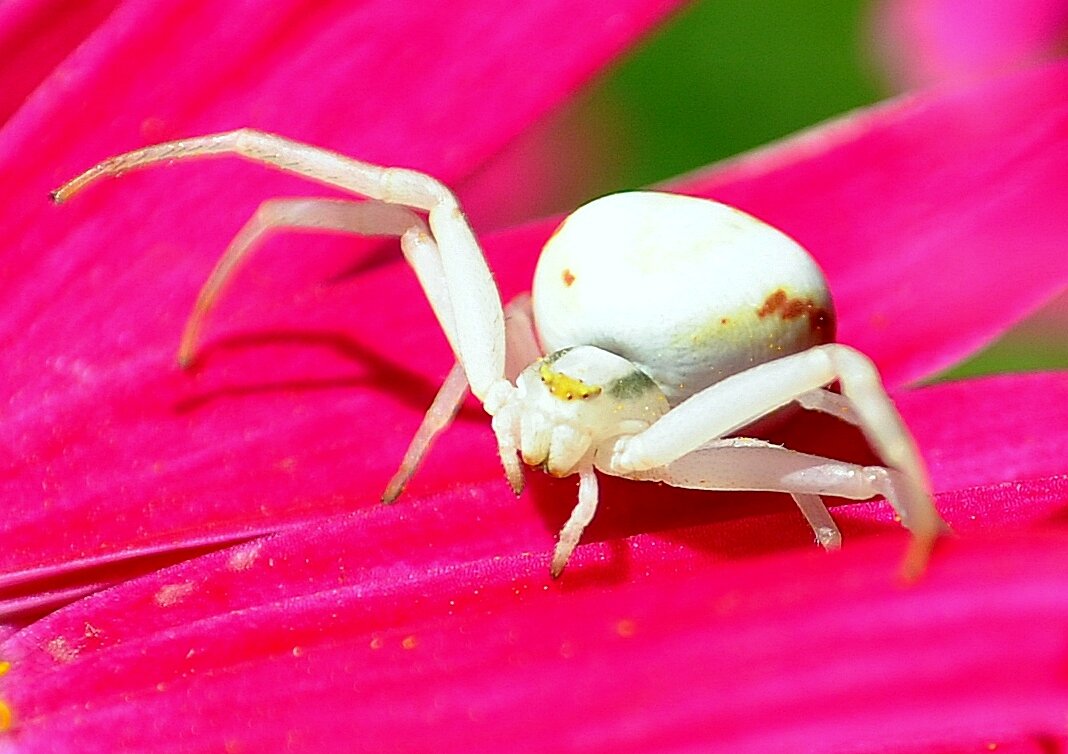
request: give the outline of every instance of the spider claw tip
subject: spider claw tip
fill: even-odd
[[[192,349],[183,347],[179,349],[176,358],[176,363],[180,370],[188,370],[196,366],[198,362],[198,353]]]
[[[925,574],[937,541],[937,536],[914,536],[910,542],[899,570],[899,577],[905,586],[912,586],[922,579]]]

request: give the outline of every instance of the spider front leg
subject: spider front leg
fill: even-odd
[[[551,576],[556,579],[561,575],[582,534],[595,515],[599,496],[598,484],[594,468],[587,467],[579,470],[579,484],[578,501],[564,526],[561,530],[554,551],[551,563]]]
[[[947,529],[932,502],[926,472],[915,443],[886,393],[873,363],[859,352],[842,344],[828,344],[768,362],[727,378],[686,399],[644,432],[620,440],[611,460],[610,472],[626,476],[671,464],[716,438],[724,437],[776,409],[837,380],[856,415],[858,425],[884,463],[901,472],[903,520],[915,536],[904,569],[913,574],[922,570],[935,539]]]
[[[453,322],[440,322],[445,331],[454,330],[450,341],[475,395],[487,405],[490,414],[504,402],[508,393],[504,372],[504,334],[503,311],[494,281],[473,233],[451,191],[436,179],[414,170],[376,166],[326,150],[250,129],[240,130],[160,144],[112,157],[78,176],[53,193],[55,202],[63,202],[98,179],[157,163],[196,158],[235,155],[379,201],[425,211],[440,266],[441,286],[452,308]]]
[[[178,365],[186,369],[194,360],[203,324],[225,288],[240,268],[268,235],[279,230],[302,230],[341,233],[368,236],[402,236],[409,231],[427,233],[426,225],[418,215],[404,207],[375,201],[357,202],[339,200],[294,198],[266,200],[230,243],[199,292],[194,308],[183,331],[178,353]],[[437,315],[442,321],[452,321],[446,295],[430,287],[426,293],[436,312],[439,307],[445,309]],[[409,261],[419,274],[419,265],[409,257]],[[451,326],[443,328],[451,338]]]
[[[263,235],[274,228],[291,227],[379,235],[401,235],[401,247],[418,278],[462,370],[446,380],[445,393],[432,415],[425,446],[433,439],[435,423],[445,427],[468,385],[494,419],[501,456],[513,487],[519,489],[523,480],[505,418],[511,421],[515,388],[505,377],[505,337],[504,314],[499,295],[481,249],[452,192],[437,179],[414,170],[376,166],[323,149],[251,129],[240,130],[155,145],[109,158],[64,185],[51,195],[60,204],[100,178],[163,162],[233,155],[356,193],[374,201],[362,204],[340,202],[290,200],[265,204],[236,238],[205,285],[182,340],[179,359],[186,364],[193,356],[199,328],[227,281]],[[414,470],[423,451],[419,451],[401,468]],[[427,212],[426,223],[405,208]]]
[[[795,451],[752,438],[730,438],[711,441],[700,448],[664,466],[628,474],[628,478],[661,482],[681,488],[723,491],[761,491],[790,493],[812,528],[818,543],[826,549],[837,549],[842,537],[821,498],[826,495],[858,500],[883,495],[904,523],[908,523],[909,511],[916,507],[916,502],[907,497],[915,492],[900,472],[879,466],[862,466]]]
[[[841,546],[841,533],[820,496],[827,495],[860,500],[883,495],[905,523],[909,512],[916,505],[906,498],[912,491],[904,484],[901,473],[878,466],[866,467],[802,453],[751,438],[731,438],[711,441],[697,450],[664,466],[626,474],[627,478],[665,483],[675,487],[716,491],[768,491],[789,493],[814,532],[817,542],[828,551]],[[597,483],[592,469],[580,470],[579,502],[561,532],[552,560],[552,576],[559,576],[595,512],[597,503]],[[913,571],[906,571],[905,575],[912,579]]]
[[[804,409],[828,414],[840,420],[856,426],[861,426],[861,420],[849,399],[844,396],[824,388],[820,388],[800,395],[795,399],[796,404]]]
[[[397,499],[438,436],[451,424],[468,393],[468,384],[461,365],[457,363],[453,367],[435,397],[411,442],[397,471],[391,479],[382,497],[383,503],[391,503]],[[507,347],[506,378],[512,381],[524,368],[542,355],[534,327],[529,294],[520,294],[504,308]],[[517,495],[522,491],[522,470],[513,449],[501,447],[501,457],[510,483]]]
[[[840,549],[842,539],[840,530],[830,514],[820,495],[801,492],[790,492],[791,497],[812,529],[818,544],[828,551]]]

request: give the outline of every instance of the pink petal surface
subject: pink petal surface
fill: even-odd
[[[497,508],[476,486],[467,517],[432,503],[376,509],[217,553],[87,598],[6,639],[1,656],[12,664],[0,689],[17,722],[4,742],[11,751],[395,751],[724,751],[891,752],[1008,750],[1041,752],[1065,737],[1068,536],[1062,528],[1011,536],[972,536],[944,543],[924,581],[903,589],[893,575],[900,542],[863,540],[833,557],[810,551],[727,564],[716,558],[721,532],[708,525],[675,532],[686,544],[641,534],[605,553],[586,546],[581,565],[560,582],[548,583],[544,555],[524,552],[522,540],[490,543],[484,533],[512,531],[516,509]],[[1011,495],[1021,504],[1068,511],[1068,479],[1062,476],[1018,484]],[[974,492],[974,501],[997,503],[995,489]]]
[[[955,79],[974,78],[1053,58],[1065,52],[1068,41],[1068,1],[1059,0],[882,0],[873,16],[873,30],[885,63],[898,81],[907,86],[925,85]]]
[[[11,0],[0,5],[0,48],[4,53],[0,60],[0,124],[7,120],[21,105],[37,86],[71,50],[87,37],[118,4],[118,0],[85,0],[72,4],[64,0]]]
[[[230,523],[211,531],[212,510],[230,505],[235,476],[255,469],[236,453],[221,486],[162,482],[156,493],[144,495],[155,474],[184,476],[233,442],[255,444],[256,429],[235,416],[274,410],[254,399],[192,438],[187,431],[198,400],[212,402],[211,394],[172,389],[195,384],[172,370],[168,332],[181,321],[200,282],[231,235],[262,197],[307,186],[233,163],[147,173],[99,190],[60,212],[46,201],[47,190],[112,151],[163,138],[251,124],[386,162],[418,166],[455,182],[562,99],[675,5],[668,0],[614,3],[612,13],[566,3],[455,2],[431,8],[422,3],[252,3],[237,5],[123,1],[36,91],[27,104],[0,130],[0,169],[4,176],[1,224],[7,233],[0,278],[6,309],[0,329],[4,355],[6,497],[23,507],[20,565],[15,570],[101,556],[118,549],[175,545],[162,531],[185,528],[177,539],[195,542],[236,535]],[[292,277],[295,293],[344,270],[356,259],[351,244],[320,243],[333,251],[319,268],[291,264],[308,239],[289,238],[275,244],[280,282]],[[329,348],[345,338],[297,329],[297,339],[336,357],[319,372],[294,365],[297,378],[319,389],[319,417],[333,416],[334,393],[343,393],[353,370]],[[57,519],[65,522],[67,535],[106,519],[128,528],[115,540],[73,538],[47,554]],[[160,527],[141,517],[159,504],[189,508],[206,530],[171,518]],[[31,28],[50,6],[26,5],[19,29]],[[161,415],[150,450],[141,455],[139,434]],[[584,28],[582,39],[557,33],[564,22]],[[287,432],[276,420],[265,428],[278,442]],[[348,497],[344,485],[334,484],[334,508]],[[238,525],[245,534],[275,525],[263,522]],[[253,504],[269,519],[274,501],[269,498]],[[299,509],[308,505],[290,486],[285,495]],[[287,301],[278,288],[260,308]],[[260,385],[251,391],[292,393],[285,387]],[[21,475],[35,467],[36,485]],[[288,464],[284,453],[267,461]]]
[[[171,366],[178,333],[199,282],[236,221],[217,212],[219,181],[267,183],[252,167],[198,164],[127,177],[60,211],[19,198],[26,215],[49,218],[49,227],[16,230],[12,262],[22,270],[7,282],[14,315],[3,367],[8,410],[1,433],[12,458],[5,473],[9,501],[0,560],[6,599],[17,603],[59,573],[144,554],[237,539],[336,512],[374,505],[451,358],[413,278],[401,265],[345,275],[363,257],[351,245],[293,238],[272,241],[225,300],[209,336],[204,367],[190,376]],[[686,184],[749,209],[799,237],[824,264],[838,298],[842,337],[872,354],[892,385],[943,365],[999,331],[1068,278],[1061,251],[1068,229],[1063,207],[1068,194],[1068,69],[1060,66],[956,94],[884,107],[717,169]],[[505,497],[485,420],[474,412],[463,415],[412,488],[416,495],[457,488],[465,482],[491,480],[496,494]],[[506,296],[525,289],[539,245],[555,225],[552,221],[488,240],[488,251]],[[139,227],[130,225],[129,207],[166,189],[173,202]],[[293,263],[296,243],[314,248]]]

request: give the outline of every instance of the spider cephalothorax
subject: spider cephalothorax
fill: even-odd
[[[511,429],[523,461],[529,465],[541,467],[553,476],[565,476],[575,472],[579,466],[608,464],[616,438],[644,431],[669,410],[666,399],[653,381],[626,359],[592,346],[579,346],[561,350],[534,362],[517,377],[514,403],[508,407],[514,412]]]

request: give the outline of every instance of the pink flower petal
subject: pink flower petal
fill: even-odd
[[[1063,53],[1068,34],[1068,2],[1063,0],[918,0],[882,0],[874,17],[873,29],[885,63],[896,79],[906,86],[924,85],[948,80],[977,77],[1052,58]]]
[[[293,254],[297,241],[272,243],[219,312],[202,370],[187,376],[164,368],[207,251],[181,264],[127,213],[168,219],[168,243],[180,248],[200,231],[213,239],[229,228],[215,216],[241,203],[226,194],[202,224],[161,172],[99,189],[68,225],[25,231],[41,211],[23,203],[13,245],[34,258],[16,257],[6,385],[12,385],[1,445],[15,453],[0,605],[27,610],[94,588],[134,555],[223,542],[285,525],[290,531],[192,560],[81,600],[0,641],[0,699],[15,718],[7,746],[22,751],[406,751],[802,750],[823,751],[1035,750],[1064,741],[1066,616],[1068,374],[1007,377],[902,392],[899,404],[928,454],[942,509],[963,538],[945,542],[923,583],[904,590],[892,578],[905,536],[879,501],[838,509],[850,547],[833,558],[814,551],[799,516],[779,495],[709,495],[608,479],[605,505],[562,583],[547,580],[548,547],[574,496],[574,482],[533,475],[529,495],[516,502],[500,479],[483,416],[463,416],[405,502],[389,508],[372,505],[449,356],[412,279],[398,266],[344,274],[356,256],[341,243],[318,255]],[[704,182],[750,208],[772,208],[826,263],[840,294],[843,331],[864,342],[896,382],[1009,321],[1042,294],[992,242],[978,243],[979,262],[997,262],[1005,285],[1000,320],[990,314],[988,279],[964,267],[954,246],[978,233],[1004,238],[1017,193],[1033,192],[1023,239],[1032,245],[1047,286],[1064,278],[1051,249],[1065,235],[1056,207],[1064,192],[1065,67],[980,90],[876,112],[833,135],[743,160]],[[524,288],[538,243],[551,228],[538,225],[490,242],[505,292]],[[980,124],[982,136],[934,149],[947,124],[1012,98],[1035,104]],[[893,285],[911,285],[904,346],[891,342],[869,307],[896,302]],[[975,311],[980,324],[942,333],[925,320],[947,316],[935,259],[956,286],[947,300]],[[184,171],[194,200],[217,195],[239,168],[217,164]],[[789,429],[803,442],[855,449],[860,441],[816,419]],[[903,235],[904,257],[870,262],[866,233]],[[811,191],[823,191],[843,229],[828,233],[812,218]],[[48,98],[42,94],[12,122],[24,126]],[[979,149],[983,142],[1012,152],[1011,163]],[[941,181],[964,179],[972,191],[942,189]],[[119,208],[124,188],[147,192]],[[894,172],[903,184],[889,191],[881,172]],[[370,509],[330,519],[325,514],[361,506]],[[105,32],[75,53],[88,56]]]
[[[71,4],[63,0],[20,0],[0,4],[0,47],[4,52],[0,62],[0,126],[12,115],[42,80],[113,10],[117,0],[88,0]]]
[[[925,454],[938,490],[952,490],[1010,480],[1019,480],[1068,472],[1068,372],[1042,374],[997,376],[935,386],[899,395],[898,402]],[[1007,510],[1000,515],[1011,515]]]
[[[982,507],[967,490],[1002,484],[1009,493],[1019,480],[1054,477],[1068,471],[1068,373],[1001,377],[938,385],[899,395],[898,404],[927,456],[943,514],[957,532],[1016,527],[1055,516],[1049,505]],[[303,455],[314,442],[314,425],[295,424],[288,427],[291,465],[260,462],[269,471],[247,477],[240,495],[212,506],[148,506],[137,519],[145,534],[132,539],[128,522],[102,514],[81,522],[72,514],[95,509],[89,502],[67,514],[69,526],[37,536],[32,522],[10,535],[11,548],[5,555],[13,565],[0,596],[0,613],[11,615],[35,610],[68,598],[52,584],[73,567],[94,565],[83,577],[93,583],[123,576],[122,561],[176,547],[175,538],[187,546],[224,541],[215,531],[252,533],[258,516],[267,516],[279,526],[317,519],[329,512],[374,505],[379,484],[369,483],[373,492],[331,498],[337,477],[311,473],[297,480],[289,477],[318,457]],[[513,548],[547,557],[554,536],[574,502],[574,480],[553,480],[541,474],[528,474],[528,492],[517,501],[504,483],[482,420],[460,421],[436,450],[433,462],[415,479],[411,493],[391,509],[398,511],[393,538],[414,524],[419,544],[398,539],[399,553],[426,546],[428,523],[412,524],[408,519],[420,498],[443,516],[476,517],[481,523],[469,534],[485,540],[488,550]],[[786,496],[697,492],[606,478],[601,511],[583,541],[594,543],[710,522],[723,555],[731,559],[790,548],[811,549],[811,535]],[[195,460],[196,474],[151,469],[141,472],[154,481],[156,494],[185,495],[193,502],[204,487],[225,490],[226,478],[240,472],[240,450],[257,456],[259,440],[231,450],[233,468]],[[791,426],[784,440],[789,446],[861,462],[875,462],[855,453],[864,444],[857,434],[826,418],[810,417]],[[841,506],[835,510],[847,540],[887,531],[902,536],[889,508],[882,501]],[[380,457],[377,470],[361,457],[363,437],[340,433],[333,441],[334,464],[352,459],[335,473],[364,482],[369,475],[384,485],[394,460]],[[163,445],[149,430],[135,430],[148,459]],[[471,543],[464,538],[460,553],[434,542],[443,569]],[[129,542],[128,546],[85,556],[94,542]],[[162,554],[140,566],[144,571],[167,562]],[[381,443],[402,454],[403,437]],[[49,564],[28,572],[16,568],[20,562]],[[248,497],[263,508],[240,505]],[[114,561],[110,570],[99,564]],[[125,476],[118,483],[134,484]]]
[[[187,261],[175,249],[197,236],[195,229],[175,230],[180,219],[169,213],[163,241],[158,227],[130,230],[114,202],[134,200],[139,190],[163,190],[150,173],[99,189],[72,222],[76,228],[23,281],[27,300],[50,290],[51,304],[39,313],[19,295],[14,310],[28,321],[4,352],[6,376],[0,383],[12,387],[2,435],[13,459],[7,471],[10,500],[0,556],[4,584],[35,589],[55,574],[139,555],[239,539],[334,512],[374,505],[451,358],[411,274],[398,265],[353,277],[338,276],[356,257],[348,245],[334,244],[331,253],[301,254],[294,265],[292,251],[307,238],[273,241],[226,299],[210,332],[204,368],[191,376],[171,367],[179,327],[216,250],[208,246]],[[1065,66],[928,102],[909,101],[745,159],[689,184],[736,203],[792,232],[808,245],[826,266],[840,304],[841,335],[877,360],[891,384],[941,366],[1008,324],[1066,278],[1061,242],[1068,237],[1064,212],[1068,151],[1066,148]],[[491,479],[505,495],[484,418],[477,411],[464,416],[412,487],[415,493]],[[538,246],[551,229],[550,223],[489,239],[488,250],[507,295],[526,288]],[[932,135],[947,132],[951,124],[971,117],[976,133],[941,146]],[[207,189],[221,174],[205,164],[179,169]],[[172,191],[182,224],[196,223],[197,210]],[[68,268],[78,249],[91,248],[96,257]],[[90,237],[114,239],[112,246],[86,246]],[[1026,250],[1026,256],[1005,256],[1004,248]],[[1027,223],[1012,220],[1013,212],[1027,212]],[[903,312],[908,326],[892,327]]]
[[[0,285],[6,308],[0,331],[5,343],[3,369],[6,498],[22,511],[10,518],[12,581],[46,577],[75,563],[96,563],[134,554],[248,536],[314,510],[349,508],[369,502],[352,483],[363,476],[365,436],[344,481],[330,471],[331,435],[377,423],[374,396],[394,389],[431,387],[361,348],[336,323],[352,321],[352,289],[340,284],[327,289],[349,291],[324,330],[307,320],[274,333],[283,351],[304,352],[262,382],[236,372],[199,381],[173,370],[174,334],[211,264],[260,198],[308,186],[233,162],[147,172],[95,190],[62,210],[48,204],[47,190],[116,149],[172,136],[252,124],[384,162],[413,164],[455,182],[554,105],[674,6],[673,0],[626,0],[612,11],[560,2],[510,3],[481,0],[435,6],[379,0],[357,4],[255,3],[242,6],[128,0],[120,4],[0,131],[1,213],[6,240]],[[360,258],[351,244],[290,237],[272,245],[276,283],[292,279],[291,294],[321,296],[310,283],[336,278]],[[236,479],[268,468],[287,479],[284,496],[233,499]],[[381,289],[365,321],[388,343],[398,331],[381,331],[396,300]],[[294,316],[282,284],[253,308]],[[293,483],[314,467],[331,478],[327,493]],[[300,387],[315,397],[314,428],[302,407],[285,397]],[[309,243],[327,247],[319,266],[293,263]],[[347,403],[348,386],[368,380],[388,383]],[[193,419],[213,406],[223,411],[205,425]],[[212,512],[237,505],[242,522]],[[247,411],[266,420],[259,429],[240,418]],[[581,37],[559,33],[562,23],[584,29]],[[295,458],[303,430],[311,455]],[[410,346],[433,332],[427,321]]]
[[[979,751],[987,745],[1039,752],[1044,741],[1062,741],[1068,697],[1064,627],[1068,618],[1068,537],[1061,528],[1020,536],[974,537],[946,542],[923,582],[904,590],[892,576],[898,543],[868,540],[831,557],[813,551],[725,564],[708,559],[708,531],[692,530],[685,548],[644,535],[557,583],[548,583],[544,559],[515,549],[489,550],[475,520],[443,514],[433,505],[383,508],[217,553],[87,598],[6,639],[0,651],[12,668],[0,681],[0,696],[14,714],[11,742],[19,752],[198,751],[547,751]],[[1020,485],[1014,494],[1021,504],[1038,497],[1068,511],[1068,480],[1063,477]],[[443,559],[434,546],[440,536],[450,551]]]

